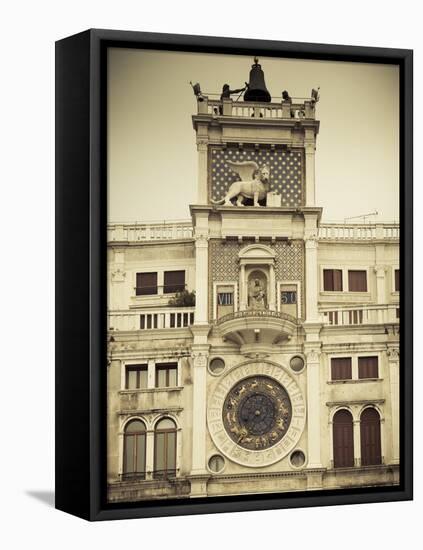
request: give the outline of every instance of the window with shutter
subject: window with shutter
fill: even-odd
[[[136,296],[143,295],[152,295],[157,294],[157,272],[150,273],[136,273]]]
[[[395,271],[395,291],[400,291],[400,271],[401,270],[397,269]]]
[[[369,357],[358,357],[358,375],[359,379],[374,378],[378,378],[378,356],[371,356]]]
[[[378,412],[373,408],[367,408],[362,412],[360,419],[360,431],[361,453],[361,462],[362,466],[382,464],[381,447],[380,417]]]
[[[334,415],[333,422],[333,448],[334,466],[335,468],[344,467],[350,467],[354,466],[354,452],[353,429],[353,419],[351,413],[346,410],[340,410]]]
[[[367,292],[367,272],[364,270],[348,270],[348,283],[350,292]]]
[[[185,273],[184,269],[179,271],[164,271],[164,287],[163,291],[166,295],[166,293],[174,293],[183,291],[185,288]]]
[[[341,358],[331,358],[331,380],[347,380],[352,379],[352,362],[350,357],[345,357]]]
[[[148,365],[132,365],[126,367],[125,380],[125,389],[146,389],[148,384],[147,385],[148,375]]]
[[[165,363],[163,364],[156,364],[156,382],[155,386],[158,388],[169,387],[178,387],[177,363]]]
[[[342,270],[334,269],[323,269],[323,283],[324,291],[343,291],[342,278]]]
[[[352,376],[351,357],[337,357],[332,359],[331,360],[331,380],[351,380]]]

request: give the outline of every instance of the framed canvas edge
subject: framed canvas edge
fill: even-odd
[[[78,234],[77,241],[88,253],[85,275],[88,283],[89,304],[85,312],[88,316],[84,344],[89,347],[89,357],[75,368],[73,375],[84,395],[82,402],[88,430],[80,445],[79,459],[75,463],[75,470],[80,470],[87,481],[87,491],[81,492],[79,506],[75,494],[69,500],[61,494],[55,507],[90,520],[101,520],[289,508],[407,500],[413,499],[412,448],[412,369],[402,373],[401,384],[401,485],[397,488],[340,490],[297,493],[266,494],[232,497],[131,503],[119,505],[106,504],[105,495],[106,484],[105,445],[106,418],[102,413],[105,409],[106,387],[101,367],[105,355],[106,275],[106,206],[105,179],[107,164],[104,145],[105,95],[104,65],[107,48],[111,46],[160,49],[174,49],[184,51],[210,51],[221,53],[257,54],[290,57],[375,63],[394,63],[400,66],[400,125],[401,131],[400,148],[401,288],[406,289],[401,291],[401,363],[412,365],[412,112],[413,50],[269,41],[265,40],[225,38],[93,29],[55,43],[60,51],[63,43],[89,38],[88,57],[89,71],[88,124],[83,125],[89,141],[89,165],[86,164],[86,151],[78,150],[73,161],[85,166],[85,176],[78,185],[89,189],[88,204],[88,232]],[[67,361],[59,351],[59,361],[56,357],[56,406],[64,396],[65,386],[61,381]],[[76,435],[71,442],[60,433],[60,423],[56,430],[56,457],[61,468],[65,449],[77,446]],[[66,337],[61,333],[56,335],[57,349],[66,345]],[[59,290],[56,300],[56,320],[60,313],[62,297]],[[57,264],[56,276],[67,278],[62,265]],[[56,226],[62,232],[69,232],[60,219],[56,218]],[[62,184],[61,176],[56,172],[56,191]],[[69,418],[67,423],[76,427],[75,422]],[[56,150],[61,147],[56,136]],[[64,106],[57,105],[56,112]]]

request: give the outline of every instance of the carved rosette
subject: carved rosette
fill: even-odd
[[[304,429],[306,416],[305,402],[300,388],[294,378],[279,365],[266,361],[244,364],[232,369],[220,380],[211,396],[207,411],[208,428],[216,447],[231,460],[242,465],[252,467],[262,467],[270,465],[282,459],[295,447]]]

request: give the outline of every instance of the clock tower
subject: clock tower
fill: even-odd
[[[192,496],[206,495],[207,478],[217,463],[229,473],[288,471],[296,467],[305,467],[309,487],[321,485],[320,358],[320,336],[321,323],[317,307],[318,285],[317,232],[322,210],[315,205],[315,154],[319,123],[316,117],[317,91],[313,89],[309,99],[297,100],[284,91],[281,98],[273,100],[265,84],[265,69],[256,57],[251,68],[248,88],[232,91],[226,83],[219,100],[202,95],[199,84],[194,86],[198,112],[192,116],[198,151],[198,202],[190,207],[194,230],[196,267],[196,307],[192,351],[193,379],[193,440],[191,478]]]

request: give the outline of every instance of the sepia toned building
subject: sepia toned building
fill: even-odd
[[[108,497],[112,502],[391,485],[399,483],[399,225],[392,223],[325,223],[324,213],[315,200],[315,155],[320,122],[316,119],[318,92],[314,89],[309,99],[295,100],[285,94],[279,103],[248,91],[247,101],[235,101],[229,93],[216,100],[203,95],[198,87],[195,91],[198,111],[192,117],[198,152],[197,204],[189,205],[190,220],[171,222],[108,225]],[[249,80],[264,79],[260,65],[255,60]]]

